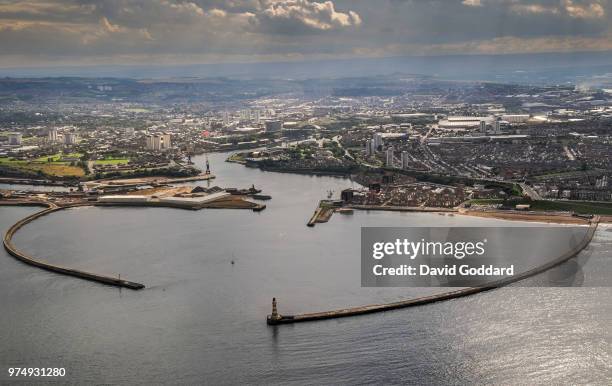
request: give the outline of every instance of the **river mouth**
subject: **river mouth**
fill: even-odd
[[[361,288],[360,245],[361,227],[403,227],[410,226],[431,227],[452,226],[511,227],[537,226],[531,223],[464,216],[442,216],[430,213],[401,213],[356,210],[353,216],[334,216],[330,222],[313,228],[306,227],[306,222],[320,199],[330,191],[337,192],[353,184],[349,179],[265,172],[225,162],[226,153],[209,154],[210,163],[218,176],[214,181],[188,183],[243,188],[254,185],[273,197],[265,211],[256,214],[250,211],[216,210],[187,211],[168,208],[96,207],[71,208],[42,217],[27,225],[14,236],[14,244],[25,252],[54,264],[143,283],[150,289],[166,291],[171,288],[205,297],[242,298],[252,311],[248,317],[263,319],[269,310],[272,297],[278,297],[282,313],[299,313],[375,303],[383,303],[442,292],[440,288]],[[194,158],[196,165],[206,163],[204,156]],[[213,309],[215,313],[227,313],[224,309]]]
[[[330,222],[310,229],[305,225],[319,199],[352,183],[346,179],[267,173],[223,162],[224,157],[210,155],[216,186],[244,188],[254,184],[273,197],[264,212],[221,210],[188,211],[165,208],[75,208],[54,213],[25,226],[14,237],[15,246],[35,256],[103,273],[118,274],[147,285],[144,291],[127,291],[43,271],[24,265],[5,254],[0,272],[4,306],[12,311],[0,316],[0,328],[11,333],[0,336],[0,346],[9,349],[3,356],[25,366],[50,357],[67,366],[81,383],[163,383],[197,383],[205,378],[212,383],[359,383],[366,379],[379,383],[371,374],[395,374],[403,383],[422,383],[424,373],[432,383],[503,383],[510,379],[525,377],[548,383],[605,383],[609,376],[610,346],[609,318],[612,313],[609,288],[504,288],[479,295],[418,308],[279,328],[266,326],[265,317],[271,311],[271,297],[277,297],[280,313],[292,314],[398,300],[425,294],[420,288],[361,288],[359,277],[359,244],[354,242],[362,226],[534,226],[526,223],[461,216],[450,217],[432,214],[355,211],[354,216],[334,216]],[[589,249],[593,253],[585,269],[586,283],[596,274],[609,279],[610,232],[600,231]],[[10,215],[6,227],[39,208],[0,208]],[[554,278],[563,282],[565,271]]]

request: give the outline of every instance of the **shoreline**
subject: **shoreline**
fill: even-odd
[[[590,223],[588,219],[581,217],[575,217],[567,214],[540,212],[514,212],[510,211],[506,212],[494,211],[457,211],[456,214],[466,216],[486,218],[490,218],[509,221],[520,221],[541,223],[548,224],[575,224],[582,225]],[[599,222],[610,222],[611,218],[610,219],[599,216]]]
[[[569,214],[554,212],[529,212],[507,211],[479,211],[450,208],[424,207],[405,207],[361,205],[349,205],[344,208],[368,211],[389,211],[406,212],[429,213],[437,213],[441,215],[459,215],[513,221],[535,222],[549,224],[589,224],[589,219],[582,217],[576,217]],[[599,216],[600,222],[605,223],[612,222],[612,216]]]

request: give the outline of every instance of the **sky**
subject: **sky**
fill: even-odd
[[[84,65],[232,63],[319,59],[464,54],[500,54],[557,52],[612,51],[612,0],[278,0],[110,0],[102,1],[80,0],[0,0],[0,67]]]

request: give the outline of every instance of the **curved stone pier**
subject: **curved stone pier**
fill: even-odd
[[[146,287],[142,284],[104,275],[92,273],[48,263],[37,259],[17,249],[12,242],[12,238],[17,231],[22,227],[32,221],[48,214],[67,208],[78,206],[84,206],[79,204],[65,207],[59,207],[46,201],[30,205],[44,205],[49,208],[35,213],[22,219],[10,227],[4,236],[3,243],[7,252],[19,260],[25,263],[48,271],[76,277],[109,285],[136,290],[145,288]]]
[[[505,286],[541,273],[549,269],[561,264],[574,257],[586,247],[592,239],[597,228],[600,219],[599,215],[590,220],[588,229],[584,237],[574,249],[554,260],[541,266],[532,269],[515,276],[498,280],[481,287],[471,288],[465,288],[439,294],[383,304],[369,305],[330,311],[293,315],[283,315],[278,313],[276,303],[276,299],[273,299],[273,310],[272,314],[267,316],[267,324],[274,325],[313,321],[346,317],[386,311],[429,304],[471,295],[482,292]]]

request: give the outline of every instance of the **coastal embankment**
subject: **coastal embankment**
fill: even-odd
[[[259,204],[244,200],[239,196],[217,193],[203,197],[189,198],[174,197],[162,198],[155,198],[125,195],[121,196],[108,196],[100,201],[84,201],[59,205],[53,202],[39,199],[9,200],[0,200],[0,205],[13,206],[43,206],[45,209],[24,218],[11,226],[4,236],[3,243],[6,250],[17,259],[27,264],[53,272],[110,285],[136,290],[144,288],[143,284],[120,279],[120,277],[115,277],[83,271],[53,264],[37,259],[16,248],[12,241],[14,234],[25,225],[41,217],[64,209],[85,206],[131,206],[166,207],[197,210],[205,208],[214,209],[249,209],[258,212],[266,208],[266,205]]]
[[[146,288],[143,284],[133,282],[110,276],[88,272],[53,264],[39,260],[23,252],[16,248],[12,241],[14,234],[21,228],[27,224],[41,217],[57,211],[71,207],[83,205],[76,205],[64,207],[60,207],[52,204],[48,204],[48,208],[44,210],[35,213],[22,219],[11,226],[4,236],[3,243],[7,252],[19,260],[27,264],[49,271],[79,278],[104,284],[136,290]]]
[[[545,264],[524,272],[518,274],[514,276],[489,283],[481,287],[471,287],[429,296],[415,298],[389,303],[362,306],[322,312],[309,313],[294,315],[283,315],[278,313],[275,298],[273,301],[273,310],[272,314],[268,315],[266,320],[269,325],[274,325],[295,323],[340,318],[393,310],[430,304],[443,301],[471,295],[505,286],[524,279],[531,277],[563,263],[574,257],[586,247],[588,246],[594,235],[600,220],[599,216],[595,216],[588,222],[589,226],[582,240],[571,250],[559,257]]]

